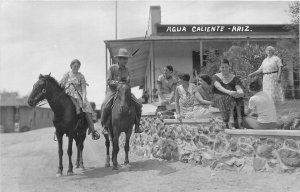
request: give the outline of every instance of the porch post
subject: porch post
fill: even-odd
[[[154,90],[156,88],[155,81],[156,83],[155,70],[155,46],[154,48],[155,44],[154,43],[156,42],[152,41],[152,62],[153,76],[153,86]]]
[[[199,49],[200,63],[200,72],[201,72],[203,64],[203,42],[201,39],[199,42]]]
[[[108,64],[107,51],[107,46],[105,43],[105,61],[106,59],[105,64],[105,74],[106,72],[105,80],[106,82],[107,76]],[[106,87],[106,92],[107,90],[107,85]]]
[[[151,91],[152,99],[151,103],[152,102],[154,101],[154,97],[153,90],[156,89],[155,80],[156,82],[155,75],[155,49],[154,45],[155,47],[154,43],[156,42],[152,41],[151,42],[151,67],[153,68],[150,68],[150,75],[152,72],[151,78],[151,82],[150,80],[152,87],[151,85],[152,90]]]

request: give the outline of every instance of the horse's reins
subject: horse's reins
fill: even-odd
[[[45,102],[45,103],[38,104],[37,106],[39,107],[44,105],[48,102],[48,103],[52,103],[53,102],[58,98],[64,93],[64,90],[59,93],[61,94],[59,94],[55,97],[49,101]],[[46,85],[44,89],[41,90],[43,91],[39,93],[35,98],[39,97],[43,94],[46,94],[47,90],[46,92],[48,84],[47,78],[46,80]],[[65,88],[63,89],[67,89],[71,84],[69,85]],[[43,99],[41,102],[44,101]]]

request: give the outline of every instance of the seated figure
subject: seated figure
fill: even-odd
[[[262,87],[261,83],[257,78],[256,80],[250,83],[249,88],[252,93],[254,93],[254,95],[250,98],[249,102],[248,109],[245,110],[245,114],[249,116],[247,116],[243,118],[243,126],[244,128],[253,129],[276,129],[278,128],[276,111],[274,102],[271,96],[266,93],[262,91]]]
[[[211,116],[211,114],[209,110],[209,105],[212,103],[209,101],[204,99],[204,98],[196,88],[195,84],[189,83],[190,78],[189,74],[179,75],[180,83],[180,85],[176,87],[175,94],[175,102],[177,117],[178,120],[187,119],[207,118]]]

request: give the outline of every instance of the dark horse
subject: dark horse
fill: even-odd
[[[63,145],[63,135],[65,134],[69,137],[68,144],[68,148],[67,152],[69,157],[69,168],[67,174],[72,176],[73,172],[73,166],[71,157],[72,155],[72,148],[73,140],[74,138],[77,146],[77,160],[76,164],[78,168],[79,167],[84,168],[83,163],[82,154],[83,148],[83,144],[86,137],[86,133],[88,126],[85,118],[80,115],[76,115],[76,109],[70,98],[56,80],[49,75],[42,76],[44,75],[39,75],[39,80],[34,84],[33,89],[28,99],[28,104],[31,106],[35,106],[43,100],[46,99],[54,113],[53,125],[54,124],[56,131],[56,135],[58,143],[59,167],[56,176],[61,176],[63,169],[62,161],[63,151],[62,147]]]
[[[135,109],[135,105],[131,98],[131,89],[128,83],[124,82],[120,82],[118,86],[117,85],[117,90],[116,94],[114,98],[112,109],[112,117],[111,121],[112,125],[112,130],[110,130],[113,148],[112,154],[113,170],[117,170],[118,163],[117,161],[117,157],[119,150],[119,137],[121,132],[125,132],[126,138],[126,142],[124,147],[125,153],[125,165],[129,164],[128,154],[129,150],[129,143],[135,121],[136,112]],[[109,139],[107,135],[105,135],[107,152],[106,165],[108,167],[110,162],[109,151]]]

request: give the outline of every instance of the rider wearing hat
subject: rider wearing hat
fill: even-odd
[[[113,99],[116,92],[119,81],[124,81],[129,82],[130,80],[128,68],[127,69],[126,65],[128,62],[128,58],[130,58],[131,57],[128,52],[125,48],[120,48],[117,55],[115,55],[116,61],[117,59],[117,64],[114,64],[109,67],[107,74],[107,82],[108,88],[106,92],[105,100],[102,104],[101,117],[101,122],[103,126],[103,134],[108,134],[108,129],[111,125],[111,107],[113,103]],[[142,132],[139,127],[140,124],[139,124],[141,116],[141,110],[142,106],[133,94],[132,93],[131,97],[135,104],[136,115],[135,126],[135,133],[140,133]]]

